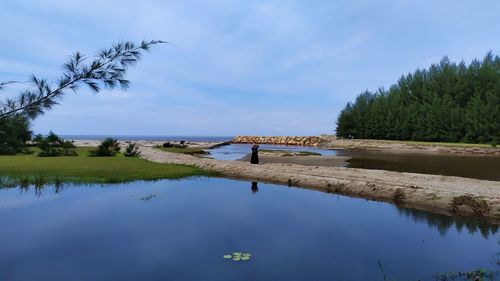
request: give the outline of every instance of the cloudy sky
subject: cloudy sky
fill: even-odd
[[[200,1],[126,1],[2,0],[0,6],[0,80],[26,80],[30,73],[51,79],[58,78],[62,64],[76,49],[90,56],[97,50],[122,40],[162,39],[173,44],[157,47],[130,71],[131,88],[126,92],[116,91],[93,94],[86,90],[65,96],[60,105],[34,122],[33,131],[45,133],[51,130],[61,134],[215,135],[255,134],[264,135],[305,135],[334,132],[336,116],[345,104],[365,89],[375,90],[380,87],[387,87],[402,75],[418,68],[425,68],[445,55],[456,61],[483,57],[488,50],[500,54],[500,0],[471,0],[409,1],[405,0],[253,1],[220,0]]]

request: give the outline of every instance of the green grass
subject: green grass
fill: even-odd
[[[292,156],[292,154],[294,154],[300,156],[321,156],[321,154],[320,153],[305,151],[296,151],[278,150],[272,150],[262,149],[261,152],[270,153],[275,153],[280,154],[284,153],[287,156]]]
[[[175,153],[187,154],[194,155],[209,154],[209,153],[200,148],[188,148],[190,147],[185,148],[167,147],[168,148],[162,147],[156,147],[159,149],[163,151]]]
[[[209,176],[214,174],[192,166],[169,164],[163,164],[151,162],[135,157],[124,157],[121,153],[113,157],[88,157],[89,148],[76,148],[79,156],[69,157],[37,157],[36,153],[29,155],[0,156],[0,176],[15,182],[28,182],[32,184],[41,179],[48,183],[61,182],[84,183],[106,183],[123,182],[135,180],[175,179],[190,176]]]

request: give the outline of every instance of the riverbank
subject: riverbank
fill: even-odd
[[[213,175],[213,173],[204,171],[198,167],[175,164],[165,164],[155,163],[136,157],[124,157],[122,153],[112,157],[89,157],[88,153],[91,148],[79,147],[76,150],[79,156],[51,157],[38,157],[34,154],[26,155],[0,156],[0,176],[3,178],[0,181],[0,187],[5,187],[22,184],[25,185],[30,184],[41,185],[51,183],[113,183],[137,180],[175,179],[190,176],[196,176]]]
[[[482,155],[500,155],[500,147],[492,147],[491,145],[483,144],[455,143],[429,142],[406,141],[384,140],[352,139],[339,139],[332,135],[321,135],[322,142],[320,146],[324,148],[333,149],[371,150],[375,150],[390,151],[398,153],[442,153],[459,154]]]
[[[199,158],[188,155],[164,152],[150,147],[141,147],[141,154],[143,158],[153,162],[179,164],[196,166],[202,169],[216,172],[225,177],[276,183],[312,189],[329,193],[336,193],[350,196],[395,203],[400,206],[449,215],[475,216],[500,225],[500,182],[480,180],[456,177],[394,172],[379,170],[370,170],[338,167],[310,166],[272,163],[259,165],[253,165],[240,161],[228,161]]]
[[[236,136],[230,143],[246,143],[269,144],[287,145],[308,146],[312,146],[327,149],[371,150],[387,151],[399,153],[442,153],[459,154],[482,155],[500,155],[500,147],[495,148],[490,145],[484,144],[453,143],[431,142],[404,141],[382,140],[354,139],[339,139],[332,135],[322,135],[318,136]]]

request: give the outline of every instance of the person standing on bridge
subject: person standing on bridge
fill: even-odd
[[[258,155],[259,146],[258,145],[254,143],[251,148],[252,153],[251,155],[251,159],[250,163],[253,164],[259,164],[259,160]]]

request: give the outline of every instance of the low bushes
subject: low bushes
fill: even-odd
[[[172,142],[167,142],[163,143],[162,147],[165,148],[187,148],[187,146],[185,142],[186,141],[180,141],[179,144],[171,143]]]
[[[38,156],[43,157],[72,156],[77,156],[75,149],[75,147],[72,142],[63,140],[53,132],[51,130],[49,134],[46,138],[39,134],[39,135],[35,136],[34,140],[34,144],[36,144],[41,151],[38,154]]]
[[[116,139],[110,138],[108,138],[101,142],[101,144],[94,150],[90,150],[89,155],[93,157],[105,157],[114,156],[120,151],[120,147],[119,144]]]
[[[124,154],[124,156],[129,157],[136,157],[140,155],[140,153],[138,145],[134,143],[130,143],[126,148],[126,150]]]

